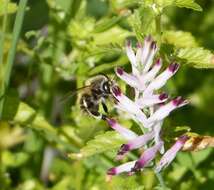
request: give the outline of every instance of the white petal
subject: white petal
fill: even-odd
[[[163,120],[166,117],[175,109],[185,105],[189,102],[185,100],[181,97],[178,97],[174,99],[168,103],[162,106],[152,115],[148,118],[147,122],[150,123]]]
[[[145,68],[145,63],[149,53],[150,47],[152,41],[151,36],[149,36],[145,38],[144,43],[144,44],[141,56],[141,63]]]
[[[117,68],[116,71],[117,76],[127,83],[129,85],[134,88],[140,89],[144,86],[141,84],[140,83],[136,76],[126,73],[122,68]]]
[[[136,161],[130,161],[132,162],[128,162],[126,163],[113,168],[109,169],[107,173],[109,175],[117,175],[124,172],[130,172],[131,170],[131,168],[133,168],[135,164]]]
[[[168,99],[168,95],[165,93],[163,93],[159,95],[151,95],[148,97],[144,97],[144,96],[138,99],[136,102],[141,108],[152,106],[156,104],[162,103],[166,101]]]
[[[145,62],[145,66],[143,72],[144,73],[148,72],[149,68],[150,69],[153,62],[154,56],[157,51],[157,47],[155,42],[153,41],[150,46],[150,50],[147,58]]]
[[[145,83],[147,83],[153,80],[161,68],[162,66],[162,60],[160,59],[158,59],[152,69],[147,73],[142,75],[141,78],[142,78],[141,80]]]
[[[107,121],[110,126],[119,133],[125,138],[128,140],[131,140],[136,138],[137,136],[134,132],[126,128],[121,126],[118,122],[115,121],[117,120],[107,118]]]
[[[132,65],[135,65],[133,66],[137,67],[136,61],[136,57],[134,52],[131,46],[131,41],[128,41],[126,47],[126,52],[129,59]]]
[[[157,90],[164,86],[169,78],[173,76],[175,74],[179,67],[179,65],[175,63],[172,63],[168,68],[154,79],[148,86],[145,91],[145,94],[150,94],[153,90]]]

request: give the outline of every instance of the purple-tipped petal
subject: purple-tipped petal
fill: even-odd
[[[162,66],[162,60],[163,59],[159,58],[154,65],[150,71],[146,73],[141,76],[142,82],[143,80],[145,84],[146,83],[150,82],[155,78],[157,74],[160,70]]]
[[[118,88],[120,87],[113,87],[113,89],[112,89],[114,97],[118,100],[118,106],[116,107],[120,108],[121,107],[123,111],[125,110],[129,113],[135,115],[139,120],[140,118],[140,122],[142,122],[146,121],[146,117],[144,113],[142,112],[140,107],[133,101],[123,94],[122,94],[120,89]]]
[[[108,175],[116,175],[117,173],[117,172],[116,168],[110,168],[107,172]]]
[[[137,68],[137,59],[135,54],[131,46],[131,42],[129,40],[126,46],[126,53],[131,63],[132,69],[132,73],[137,76],[139,76],[139,72]]]
[[[147,73],[151,67],[151,66],[153,62],[154,57],[157,51],[157,49],[156,42],[153,41],[150,46],[150,51],[149,51],[147,59],[145,61],[145,66],[143,70],[143,73]]]
[[[175,98],[172,102],[176,107],[180,107],[185,105],[189,103],[189,101],[182,98],[182,97],[179,97]]]
[[[125,138],[128,140],[131,140],[136,138],[137,136],[134,132],[126,128],[121,126],[116,120],[107,118],[106,120],[111,127],[112,128],[119,133]]]
[[[176,155],[179,150],[181,150],[181,149],[185,143],[189,138],[187,135],[182,135],[184,136],[179,137],[175,144],[168,150],[167,151],[163,156],[159,162],[156,167],[156,172],[160,172],[164,166],[165,167],[166,167],[172,162]]]
[[[123,144],[119,150],[117,156],[117,160],[119,160],[123,158],[128,152],[129,151],[139,148],[143,146],[154,137],[154,132],[152,131],[150,132],[149,132],[143,135],[139,136],[134,139],[130,140],[127,144]]]
[[[165,102],[168,98],[168,94],[164,93],[163,93],[159,95],[151,95],[144,97],[139,98],[136,102],[141,108],[152,106],[156,104],[159,104]]]
[[[122,68],[117,68],[116,71],[117,76],[124,81],[129,85],[134,88],[140,89],[144,86],[143,85],[139,83],[139,81],[136,76],[126,73]]]
[[[136,57],[137,65],[141,64],[140,63],[143,50],[141,43],[138,42],[137,44],[137,48]]]
[[[112,88],[112,93],[113,91],[114,96],[118,97],[121,96],[122,93],[121,92],[120,88],[117,86],[116,86]]]
[[[130,172],[132,167],[134,166],[136,161],[133,161],[120,165],[116,167],[110,168],[107,172],[108,175],[117,175],[124,172]]]
[[[147,122],[150,123],[163,120],[166,117],[175,109],[185,105],[189,102],[185,101],[180,102],[182,101],[180,101],[181,97],[178,97],[168,103],[160,107],[154,114],[149,117],[151,118],[148,118]]]
[[[141,62],[142,66],[145,66],[146,62],[147,59],[149,54],[150,48],[152,41],[152,40],[151,36],[149,36],[145,38],[143,47],[141,57]]]
[[[126,45],[126,53],[132,65],[134,65],[136,67],[137,66],[136,63],[136,57],[134,52],[131,46],[131,41],[129,40]]]
[[[168,98],[168,94],[167,93],[163,93],[159,95],[159,98],[161,101],[167,99]]]
[[[123,69],[119,67],[119,68],[116,69],[116,73],[118,73],[118,75],[123,75],[124,71]]]
[[[131,170],[133,172],[139,171],[140,170],[145,167],[154,159],[156,155],[158,150],[160,150],[160,149],[162,146],[163,142],[158,143],[160,144],[155,145],[150,148],[149,148],[146,150],[145,151],[141,156],[139,160],[136,162],[134,166]]]
[[[171,63],[173,64],[170,64],[168,68],[170,72],[171,71],[173,73],[174,73],[178,70],[179,66],[179,64],[175,63]]]
[[[170,66],[163,72],[154,79],[148,86],[145,90],[145,93],[149,94],[150,93],[154,90],[157,90],[164,86],[169,78],[170,78],[175,74],[179,67],[179,66],[177,63],[176,66],[173,66],[174,69],[172,69],[171,63]],[[175,65],[174,62],[173,65]]]

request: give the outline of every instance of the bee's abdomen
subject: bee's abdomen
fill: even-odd
[[[99,106],[97,100],[94,99],[94,97],[87,94],[86,94],[82,95],[82,96],[80,100],[80,107],[83,111],[89,113],[87,114],[91,114],[95,116],[99,116],[99,111],[98,113]]]

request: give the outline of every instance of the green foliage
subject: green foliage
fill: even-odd
[[[178,31],[165,31],[162,36],[164,42],[166,42],[166,43],[174,45],[177,48],[187,48],[196,47],[198,46],[195,38],[194,38],[190,32]]]
[[[114,131],[110,131],[103,134],[96,136],[95,139],[92,140],[87,143],[87,145],[82,148],[78,154],[71,154],[70,157],[75,158],[82,158],[94,155],[95,154],[103,153],[108,151],[112,151],[115,149],[119,148],[125,141],[119,134]]]
[[[196,11],[202,11],[202,9],[200,5],[195,2],[195,0],[155,0],[155,3],[158,3],[156,4],[163,8],[166,7],[171,6],[175,6],[183,8],[183,7],[186,8],[192,9]]]
[[[194,67],[199,68],[214,68],[213,58],[213,54],[208,50],[204,49],[200,47],[195,47],[197,48],[183,48],[179,49],[177,53],[176,54],[177,57],[184,60],[186,62]]]
[[[17,11],[17,7],[16,3],[7,2],[9,1],[7,0],[0,0],[0,16],[3,16],[5,13],[10,14],[15,13]]]

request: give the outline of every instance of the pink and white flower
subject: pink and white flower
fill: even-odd
[[[107,118],[107,121],[110,126],[124,137],[127,141],[127,143],[122,145],[118,151],[116,159],[119,160],[123,159],[129,151],[143,147],[145,150],[138,160],[132,161],[110,169],[107,171],[108,175],[116,175],[123,172],[132,173],[142,169],[147,166],[156,156],[157,152],[164,153],[164,143],[161,135],[162,125],[165,118],[173,111],[178,108],[188,104],[188,101],[179,96],[171,100],[169,100],[168,94],[164,92],[160,93],[160,90],[167,82],[179,69],[179,64],[173,62],[163,71],[159,74],[163,64],[161,58],[158,58],[153,65],[155,55],[158,50],[156,42],[149,36],[145,38],[143,46],[139,43],[137,44],[136,53],[132,48],[130,40],[126,46],[126,53],[131,64],[132,73],[128,73],[121,68],[120,67],[115,69],[116,75],[130,86],[134,88],[135,92],[135,96],[134,100],[130,99],[126,95],[122,93],[121,89],[117,86],[112,87],[112,92],[114,97],[117,101],[116,108],[125,112],[140,125],[140,129],[146,129],[144,134],[138,135],[129,129],[121,125],[114,119]],[[175,158],[176,154],[182,147],[186,139],[186,136],[182,136],[178,140],[164,155],[156,167],[156,171],[159,172],[162,168],[166,166]]]

